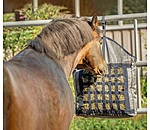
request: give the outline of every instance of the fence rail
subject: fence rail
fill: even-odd
[[[122,30],[129,30],[134,29],[134,25],[132,24],[125,24],[121,26],[117,25],[108,25],[106,26],[106,30],[109,31]],[[147,23],[139,23],[137,27],[139,28],[137,29],[142,29],[147,28]],[[101,30],[102,30],[102,26],[99,26]]]
[[[3,22],[3,26],[4,28],[11,27],[20,27],[33,26],[42,26],[46,24],[47,24],[53,20],[35,20],[33,21],[23,21],[9,22]]]
[[[140,114],[147,114],[147,108],[140,108],[142,109],[137,109],[137,113]]]
[[[146,67],[147,65],[147,61],[137,61],[136,64],[137,67]]]
[[[4,28],[11,27],[19,27],[34,26],[41,26],[47,24],[51,21],[53,20],[35,20],[33,21],[24,21],[8,22],[3,22],[3,26]],[[105,16],[105,18],[106,22],[111,21],[115,21],[126,20],[141,19],[147,19],[147,13],[134,13],[136,14],[131,14],[115,15]],[[102,18],[102,16],[98,16],[98,22],[101,22]],[[86,18],[92,19],[92,17],[88,17]]]
[[[106,23],[107,22],[110,21],[108,22],[113,21],[117,21],[128,20],[141,19],[147,19],[147,13],[137,13],[133,14],[129,14],[117,15],[113,15],[105,16]],[[98,21],[101,22],[102,18],[102,16],[98,16]]]

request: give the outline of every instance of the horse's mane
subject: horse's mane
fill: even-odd
[[[27,45],[27,46],[32,48],[39,52],[44,53],[48,56],[60,59],[74,52],[78,49],[80,49],[87,43],[94,39],[94,35],[91,27],[90,27],[86,18],[77,18],[75,19],[60,19],[54,20],[48,24],[45,28],[43,28],[41,32],[34,40],[30,40]]]

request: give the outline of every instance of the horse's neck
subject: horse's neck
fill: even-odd
[[[90,49],[91,46],[93,46],[93,42],[94,41],[90,42],[83,47],[82,49],[75,52],[74,53],[67,56],[59,61],[58,60],[59,63],[62,67],[66,75],[67,79],[69,79],[69,77],[74,69],[81,60],[83,59]]]
[[[78,51],[74,53],[64,57],[64,58],[61,59],[56,61],[58,65],[59,64],[60,65],[64,72],[66,76],[67,80],[68,80],[72,72],[77,65],[80,59],[78,55]]]
[[[45,56],[37,52],[32,49],[26,49],[24,50],[10,60],[10,62],[12,62],[16,64],[22,64],[27,67],[28,65],[29,64],[36,66],[34,67],[38,66],[34,64],[34,63],[36,59],[36,62],[40,62],[42,64],[47,68],[49,68],[55,66],[57,64],[61,71],[62,69],[65,74],[67,79],[68,80],[72,72],[78,63],[80,59],[80,56],[77,55],[79,55],[79,51],[74,52],[74,53],[64,57],[65,58],[60,59],[60,60],[47,57],[45,54]],[[45,61],[48,63],[43,63],[43,61]],[[27,62],[28,59],[30,59],[29,61],[31,62]],[[33,58],[34,60],[32,60]]]

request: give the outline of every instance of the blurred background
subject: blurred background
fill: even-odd
[[[117,10],[117,6],[118,0],[91,0],[79,0],[80,8],[80,15],[83,16],[90,16],[96,13],[101,16],[102,15],[113,15],[118,14]],[[37,7],[40,6],[45,3],[47,4],[51,4],[57,6],[62,6],[67,8],[65,9],[71,13],[71,14],[75,14],[75,0],[23,0],[24,1],[16,0],[4,0],[3,3],[3,13],[14,13],[22,9],[26,4],[30,3],[34,3],[34,1],[36,1],[37,5],[36,5]],[[148,12],[147,11],[147,1],[145,0],[123,0],[122,6],[123,14],[138,13]]]
[[[84,16],[91,17],[96,13],[100,16],[119,15],[126,14],[143,13],[147,13],[147,0],[21,0],[23,1],[17,0],[3,0],[3,22],[25,21],[36,20],[46,20],[55,18],[59,18],[63,15]],[[138,114],[138,116],[127,119],[110,119],[92,118],[74,117],[70,126],[70,130],[100,130],[98,129],[107,130],[136,130],[134,129],[141,130],[147,130],[147,114]],[[40,31],[45,25],[41,26],[16,27],[3,27],[3,60],[8,60],[18,53],[18,52],[22,50],[27,43],[27,40],[35,38]],[[123,21],[106,22],[106,36],[112,38],[122,46],[130,53],[135,56],[134,33],[133,20],[127,20]],[[147,19],[138,19],[138,25],[139,57],[141,61],[147,61]],[[147,108],[147,67],[140,67],[140,74],[141,94],[142,98],[141,103],[142,103],[142,107]],[[75,99],[75,95],[72,76],[71,76],[69,80],[70,85]],[[101,29],[101,21],[99,25]]]

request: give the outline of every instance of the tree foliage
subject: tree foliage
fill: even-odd
[[[147,11],[147,0],[123,0],[123,14],[127,14],[138,13],[146,13]],[[116,4],[114,4],[114,7],[106,14],[104,15],[117,15],[118,13],[118,5]],[[129,21],[124,21],[124,24],[128,24],[133,23],[133,20],[127,20]],[[138,20],[139,23],[143,23],[147,22],[147,20]],[[110,25],[111,24],[117,24],[117,22],[108,22],[110,23],[106,23]],[[117,1],[119,0],[115,0]]]

